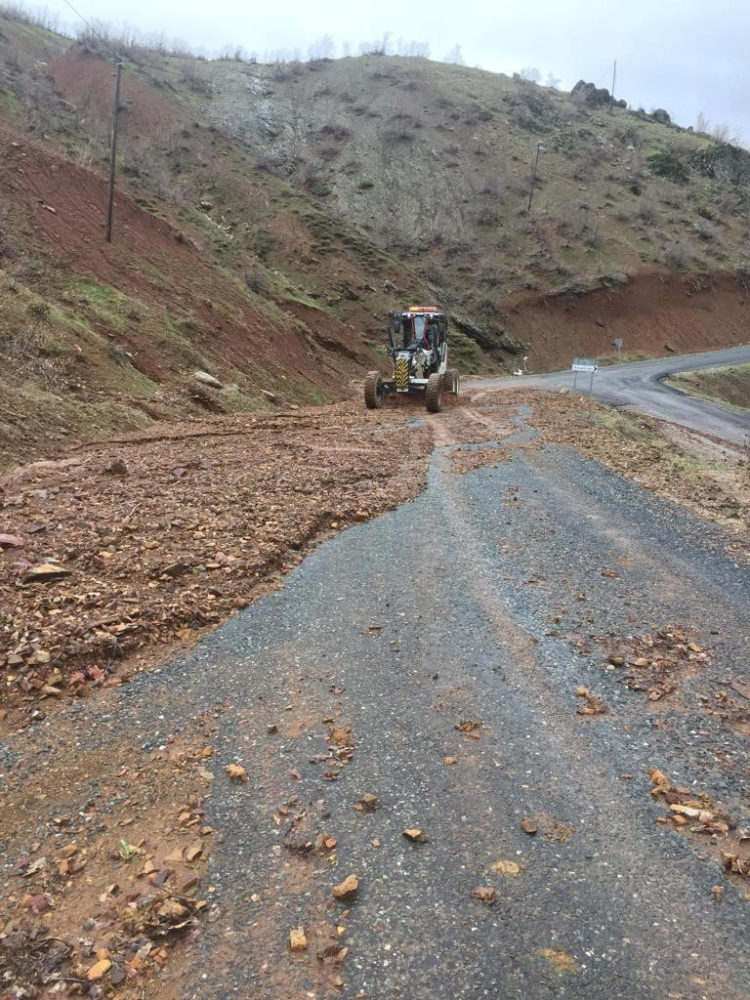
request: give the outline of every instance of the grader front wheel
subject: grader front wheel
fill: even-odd
[[[364,396],[367,409],[374,409],[381,408],[383,404],[385,394],[382,383],[382,377],[380,373],[376,371],[370,371],[366,377],[364,385]]]
[[[443,378],[441,374],[435,373],[429,376],[425,392],[425,399],[427,411],[433,413],[441,412],[442,406]]]

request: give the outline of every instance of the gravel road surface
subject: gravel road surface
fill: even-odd
[[[291,575],[284,589],[252,605],[180,659],[113,692],[104,708],[76,705],[78,753],[131,733],[134,758],[147,755],[201,718],[210,721],[214,780],[206,818],[218,831],[209,871],[212,911],[194,947],[178,996],[198,999],[364,997],[632,1000],[739,1000],[750,995],[748,883],[726,881],[707,834],[690,835],[657,822],[669,809],[652,795],[647,770],[656,766],[676,785],[709,793],[740,821],[747,812],[747,703],[727,697],[731,680],[750,681],[746,653],[750,632],[750,573],[726,555],[727,538],[704,522],[566,448],[540,447],[518,417],[497,463],[458,475],[452,460],[475,446],[450,445],[451,414],[431,418],[445,444],[434,452],[427,490],[419,499],[325,543]],[[656,704],[622,684],[622,671],[601,669],[624,635],[653,633],[671,625],[685,627],[710,659],[685,671],[672,695]],[[609,712],[589,717],[580,714],[579,684],[601,697]],[[361,880],[356,896],[344,903],[332,899],[331,888],[351,873]],[[289,930],[304,926],[309,949],[290,953]],[[250,780],[232,783],[223,771],[231,762],[243,765]],[[352,808],[366,792],[379,800],[373,813]],[[496,890],[492,906],[471,897],[478,885]],[[338,841],[330,852],[305,849],[325,835]],[[402,833],[415,826],[428,841],[412,843]],[[463,719],[481,724],[470,734],[456,729]],[[523,817],[535,819],[537,834],[522,832]],[[479,413],[492,439],[492,411]],[[711,891],[726,886],[721,905]]]
[[[594,378],[592,395],[610,404],[628,407],[737,444],[743,444],[750,435],[750,415],[682,393],[662,383],[662,379],[677,372],[741,364],[750,361],[750,345],[700,354],[661,358],[600,368]],[[520,377],[512,381],[520,386],[539,385],[572,389],[574,377],[571,371],[536,376]],[[506,379],[471,380],[472,387],[477,389],[506,388],[512,380]],[[579,373],[577,387],[582,392],[588,391],[589,375]]]

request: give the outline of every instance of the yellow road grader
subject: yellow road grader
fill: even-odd
[[[380,408],[389,394],[423,394],[427,411],[435,413],[441,411],[444,392],[459,394],[459,374],[457,369],[448,368],[448,320],[446,315],[433,307],[411,306],[406,311],[393,313],[389,336],[390,346],[388,352],[393,362],[393,376],[388,378],[378,371],[370,371],[365,379],[364,390],[365,404],[368,409]]]

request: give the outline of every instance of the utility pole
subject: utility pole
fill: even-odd
[[[538,141],[536,148],[536,152],[534,160],[529,197],[528,202],[527,211],[531,210],[532,201],[537,175],[537,168],[540,151],[543,147],[542,143]]]
[[[118,122],[120,101],[120,89],[122,65],[121,57],[115,56],[115,86],[110,147],[109,176],[107,210],[105,230],[105,238],[107,242],[112,242],[112,225],[115,182]]]
[[[610,109],[611,114],[615,103],[615,88],[616,80],[617,62],[615,58],[614,62],[611,94]]]

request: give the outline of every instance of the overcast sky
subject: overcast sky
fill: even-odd
[[[746,0],[600,0],[469,0],[448,5],[436,0],[380,0],[375,4],[338,0],[287,0],[283,3],[239,3],[223,0],[199,3],[182,0],[130,0],[125,7],[110,0],[70,0],[83,15],[119,26],[124,20],[146,33],[163,32],[168,39],[179,38],[209,55],[229,44],[260,53],[298,48],[305,57],[310,43],[329,32],[340,48],[347,41],[356,55],[360,42],[378,39],[390,31],[392,38],[429,43],[432,57],[440,60],[452,46],[460,43],[466,64],[509,74],[531,65],[562,80],[560,86],[568,90],[580,77],[610,88],[613,60],[618,62],[617,94],[635,107],[664,107],[682,126],[694,125],[701,110],[713,124],[723,123],[741,132],[743,143],[750,146],[750,3]],[[71,29],[77,20],[63,0],[46,0],[47,10],[58,14],[63,25]]]

